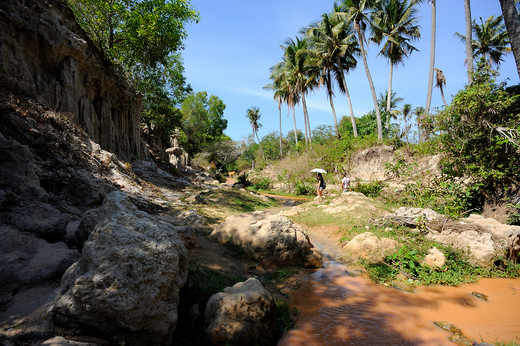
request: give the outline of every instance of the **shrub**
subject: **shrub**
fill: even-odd
[[[366,183],[364,183],[357,181],[355,185],[353,186],[352,190],[358,192],[362,193],[367,196],[370,197],[378,197],[381,193],[382,190],[385,185],[382,181],[373,181]]]
[[[295,195],[313,195],[315,192],[314,187],[310,183],[304,182],[300,180],[297,180],[295,184],[294,191]]]

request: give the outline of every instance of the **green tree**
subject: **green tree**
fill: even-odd
[[[369,15],[374,6],[376,0],[343,0],[342,4],[347,20],[353,23],[353,27],[358,35],[358,40],[368,82],[371,90],[376,116],[378,140],[382,141],[383,135],[381,116],[377,103],[377,95],[369,69],[366,57],[366,53],[364,45],[365,39],[365,28],[370,24]]]
[[[141,115],[141,120],[145,127],[145,132],[147,135],[147,143],[151,145],[151,137],[156,136],[161,137],[163,142],[167,142],[172,131],[181,125],[181,113],[178,108],[188,93],[191,92],[191,87],[185,83],[185,78],[183,74],[184,69],[179,54],[168,56],[167,65],[160,65],[152,69],[148,69],[137,75],[136,82],[138,90],[143,93],[143,111]]]
[[[495,17],[491,16],[484,22],[482,18],[480,18],[481,24],[477,24],[474,20],[472,27],[473,32],[476,38],[472,40],[472,50],[474,58],[484,57],[487,63],[499,66],[503,56],[511,51],[509,44],[509,38],[502,20],[502,16]],[[466,36],[462,35],[457,32],[455,35],[463,42],[467,42]]]
[[[498,74],[482,59],[478,64],[473,76],[473,83],[456,94],[450,106],[438,113],[438,128],[441,132],[441,140],[448,157],[443,164],[445,173],[451,176],[471,178],[474,186],[478,187],[481,193],[493,202],[500,202],[499,200],[515,194],[520,187],[520,95],[508,91],[504,88],[504,84],[497,84],[495,79]]]
[[[346,82],[345,73],[356,67],[357,62],[354,56],[359,55],[360,51],[353,32],[352,26],[345,18],[341,11],[341,8],[335,4],[333,12],[322,14],[320,21],[312,25],[306,32],[307,36],[311,39],[313,51],[315,58],[314,62],[320,70],[320,82],[326,86],[326,90],[332,110],[334,125],[337,137],[340,138],[340,133],[333,101],[332,78],[336,80],[341,91],[345,93],[348,101],[352,125],[355,138],[358,135],[349,91]]]
[[[254,137],[255,135],[259,144],[262,154],[264,161],[266,161],[265,153],[264,152],[260,141],[258,135],[258,131],[261,126],[262,126],[259,122],[261,116],[260,111],[258,107],[253,106],[247,110],[246,116],[249,120],[252,129],[252,133]]]
[[[82,0],[67,0],[68,5],[72,8],[78,22],[92,39],[107,59],[120,64],[128,71],[133,71],[135,65],[141,65],[147,68],[154,67],[158,64],[166,64],[167,57],[172,53],[182,48],[182,41],[187,35],[184,25],[192,21],[198,20],[198,13],[192,9],[188,0]]]
[[[392,89],[393,67],[400,63],[404,65],[404,59],[410,55],[416,48],[409,43],[409,42],[420,38],[419,24],[417,24],[416,9],[413,4],[408,4],[407,0],[403,1],[399,0],[386,0],[377,2],[376,9],[371,16],[371,30],[373,34],[371,38],[375,43],[380,44],[384,41],[383,46],[379,53],[390,62],[388,87],[386,111],[390,113]]]
[[[190,155],[200,152],[207,146],[221,140],[230,139],[223,133],[227,126],[227,120],[222,117],[226,106],[217,96],[211,95],[208,100],[207,92],[197,92],[196,94],[192,93],[188,95],[182,104],[181,109],[182,116],[181,123],[181,128],[184,135],[180,140],[182,145]]]

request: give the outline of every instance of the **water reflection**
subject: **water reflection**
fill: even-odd
[[[415,293],[407,293],[391,288],[374,284],[367,278],[349,276],[344,266],[331,260],[320,270],[310,275],[308,282],[292,295],[290,304],[299,310],[300,315],[295,328],[287,332],[278,345],[328,345],[332,344],[353,345],[445,345],[454,344],[448,341],[449,333],[434,325],[433,321],[449,321],[462,330],[467,337],[478,342],[520,342],[520,294],[520,279],[483,279],[479,283],[454,287],[437,286],[418,288]],[[486,294],[489,298],[488,302],[471,295],[474,290]]]

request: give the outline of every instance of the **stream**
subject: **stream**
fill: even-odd
[[[294,328],[285,333],[277,345],[456,345],[448,340],[451,334],[432,323],[438,321],[449,322],[461,330],[466,337],[477,343],[520,342],[520,278],[512,279],[482,279],[476,283],[463,285],[458,287],[438,286],[418,287],[414,293],[408,293],[393,288],[375,284],[368,278],[351,275],[345,266],[333,260],[326,260],[323,268],[309,275],[306,282],[291,296],[290,306],[298,309],[299,317]],[[488,297],[487,301],[472,295],[472,291],[484,294]]]

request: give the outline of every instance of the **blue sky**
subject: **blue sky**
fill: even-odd
[[[259,107],[261,112],[259,137],[279,130],[277,103],[273,101],[272,93],[261,88],[269,82],[269,68],[281,61],[283,52],[280,47],[287,38],[294,38],[302,28],[319,19],[322,13],[332,10],[333,0],[265,0],[259,1],[237,0],[192,0],[191,4],[200,14],[200,21],[187,26],[188,35],[182,55],[184,60],[186,78],[195,92],[202,91],[218,96],[227,105],[223,116],[229,121],[225,133],[235,140],[244,140],[252,131],[246,116],[246,110],[252,106]],[[437,2],[437,22],[436,67],[444,71],[447,83],[444,92],[448,102],[467,82],[465,59],[465,46],[453,35],[457,31],[465,35],[464,0],[451,1],[441,0]],[[428,78],[431,10],[426,2],[419,6],[418,18],[421,29],[421,39],[413,44],[418,48],[405,63],[394,68],[394,73],[392,90],[405,100],[399,106],[409,102],[414,107],[425,105]],[[355,116],[359,118],[374,108],[363,64],[360,58],[356,69],[346,76]],[[307,95],[307,102],[311,127],[334,124],[329,102],[322,89]],[[368,63],[378,96],[387,90],[389,67],[384,58],[377,56],[379,49],[374,43],[368,46]],[[491,15],[501,15],[499,0],[472,0],[472,18],[480,22],[480,16],[485,20]],[[505,81],[510,85],[519,84],[513,54],[508,54],[500,67],[500,81]],[[341,116],[349,114],[346,96],[337,92],[334,100],[338,121]],[[286,107],[282,107],[282,131],[284,135],[294,128],[291,114],[288,118]],[[432,107],[442,107],[442,100],[438,88],[433,88]],[[297,127],[303,131],[302,107],[296,107]]]

